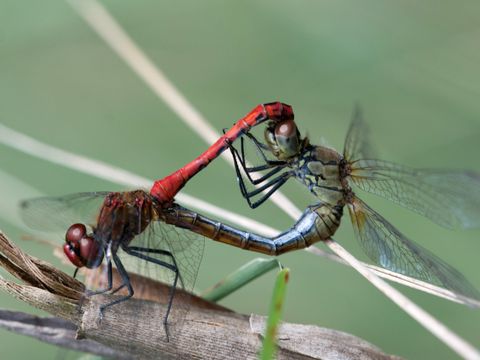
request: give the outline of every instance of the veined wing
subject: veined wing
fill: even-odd
[[[363,190],[379,195],[418,213],[447,228],[472,228],[480,226],[480,174],[466,171],[450,171],[422,169],[414,169],[381,160],[359,160],[351,164],[351,182]]]
[[[457,294],[480,300],[480,294],[465,278],[462,274],[427,250],[409,240],[385,219],[356,197],[348,206],[352,222],[356,235],[368,257],[376,264],[392,271],[443,287]]]
[[[85,192],[56,197],[42,197],[25,200],[20,203],[20,214],[25,223],[31,228],[42,231],[65,232],[72,223],[80,223],[91,224],[95,223],[97,214],[105,197],[110,192]]]
[[[122,262],[131,277],[135,274],[161,282],[168,287],[153,286],[156,293],[152,294],[152,282],[136,281],[134,285],[135,294],[141,294],[145,297],[168,305],[173,289],[174,293],[172,307],[172,312],[168,319],[168,332],[171,339],[180,336],[186,314],[188,312],[191,300],[189,293],[193,291],[194,286],[203,254],[205,241],[204,237],[182,228],[159,220],[149,224],[147,228],[127,245],[135,251],[128,254],[123,251],[118,252]],[[152,321],[158,321],[159,329],[163,326],[161,322],[166,318],[165,307],[158,307],[156,313],[152,314]]]
[[[447,228],[471,228],[480,226],[480,174],[464,171],[449,171],[422,169],[414,169],[381,160],[365,160],[373,159],[371,146],[368,140],[368,127],[363,118],[360,108],[356,106],[352,122],[347,135],[344,152],[344,156],[351,168],[351,182],[363,190],[379,195],[429,218],[435,222]]]
[[[149,225],[142,234],[136,236],[129,245],[147,249],[155,250],[143,252],[151,257],[159,260],[164,263],[173,264],[173,258],[165,253],[154,252],[157,250],[164,250],[173,255],[181,277],[177,286],[187,291],[192,291],[204,252],[205,238],[191,231],[160,221],[155,221]],[[169,284],[173,284],[174,273],[171,271],[154,264],[147,264],[147,262],[140,260],[138,265],[128,265],[132,261],[133,256],[126,256],[123,260],[127,264],[127,270],[138,273],[144,276]]]
[[[373,158],[374,151],[369,140],[369,128],[363,117],[362,111],[359,105],[356,104],[349,129],[347,133],[343,154],[345,159],[350,163],[358,159]]]
[[[153,218],[144,219],[140,218],[134,221],[140,224],[148,221],[149,225],[129,242],[128,246],[137,248],[137,252],[147,256],[155,261],[150,261],[126,254],[122,255],[123,251],[118,253],[122,258],[122,262],[126,265],[127,270],[171,285],[174,281],[175,273],[160,264],[168,264],[177,267],[180,273],[180,278],[177,286],[187,291],[192,291],[196,278],[203,254],[205,241],[204,237],[189,230],[190,225],[179,217],[176,211],[179,205],[173,204],[171,208],[155,208],[156,214]],[[138,212],[139,217],[143,216],[144,212]]]

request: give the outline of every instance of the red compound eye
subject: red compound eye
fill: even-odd
[[[65,237],[65,239],[67,243],[71,243],[75,248],[78,248],[81,239],[85,236],[86,232],[86,226],[82,224],[77,223],[72,225],[71,225],[67,231]]]
[[[69,243],[65,243],[63,247],[64,252],[67,257],[72,264],[78,268],[85,266],[85,264],[75,251],[75,250]]]
[[[86,262],[88,268],[90,264],[96,263],[97,259],[99,256],[99,248],[97,242],[95,242],[93,238],[89,236],[85,236],[87,237],[82,238],[80,242],[80,251],[79,253],[81,258]]]
[[[72,225],[67,231],[65,238],[66,242],[63,248],[65,254],[72,264],[79,268],[85,266],[89,268],[95,268],[99,266],[103,259],[103,250],[92,236],[86,234],[87,231],[85,225],[77,223]]]
[[[82,224],[77,223],[70,226],[66,233],[65,238],[66,243],[64,244],[63,249],[65,254],[71,263],[77,267],[81,267],[85,266],[86,262],[84,258],[80,255],[81,240],[85,237],[86,233],[86,227]]]

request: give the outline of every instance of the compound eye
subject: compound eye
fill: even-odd
[[[283,159],[287,159],[298,154],[300,147],[301,142],[299,133],[295,123],[293,120],[288,120],[278,124],[275,128],[275,136],[279,151]]]
[[[75,250],[71,245],[70,243],[65,243],[63,247],[64,252],[67,257],[72,264],[78,268],[85,266],[85,262],[78,256]]]
[[[90,236],[85,236],[80,243],[80,257],[85,261],[88,268],[93,268],[97,267],[103,258],[103,253],[97,242]]]
[[[280,137],[291,138],[292,136],[296,136],[297,130],[296,123],[292,120],[288,120],[278,124],[275,128],[275,135],[277,138]]]
[[[78,223],[71,225],[67,231],[65,237],[66,243],[70,243],[76,247],[78,247],[80,240],[84,237],[86,233],[86,229],[85,225]]]

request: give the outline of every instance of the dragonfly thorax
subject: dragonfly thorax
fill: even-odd
[[[111,243],[113,252],[121,245],[130,243],[134,237],[142,233],[152,221],[157,218],[154,202],[151,196],[143,190],[137,190],[128,192],[114,192],[107,195],[98,216],[97,226],[94,230],[95,238],[103,244]]]
[[[306,186],[322,203],[326,203],[332,206],[343,203],[344,193],[344,188],[342,184],[339,164],[343,158],[336,150],[323,146],[308,146],[302,154],[291,166],[294,169],[296,178]]]

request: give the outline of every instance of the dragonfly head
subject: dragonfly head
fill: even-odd
[[[266,142],[273,154],[280,160],[286,160],[299,154],[303,145],[303,141],[294,120],[290,119],[285,121],[275,122],[270,122],[266,128],[264,134]]]
[[[70,226],[66,233],[65,238],[66,242],[63,247],[65,254],[72,264],[79,268],[83,267],[92,268],[96,268],[102,263],[103,257],[103,250],[91,235],[87,234],[86,225],[77,223]]]

